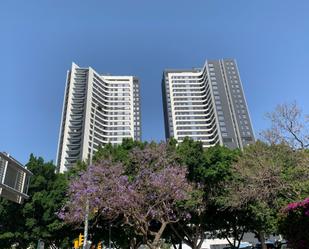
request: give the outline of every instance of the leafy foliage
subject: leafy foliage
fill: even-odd
[[[177,202],[187,199],[191,188],[186,179],[186,169],[170,159],[167,151],[166,144],[149,144],[142,149],[134,148],[127,158],[135,166],[130,178],[126,174],[126,167],[121,163],[108,160],[104,160],[96,164],[89,166],[85,172],[71,182],[69,192],[70,199],[60,216],[69,222],[74,223],[83,222],[86,199],[93,210],[98,210],[99,215],[107,219],[113,220],[121,217],[123,220],[123,224],[131,226],[137,235],[142,236],[144,242],[151,248],[156,248],[161,242],[161,237],[167,225],[178,221],[181,217],[177,216],[175,209]]]
[[[232,163],[236,161],[239,154],[239,150],[233,150],[220,146],[216,146],[204,149],[201,143],[185,137],[186,139],[175,148],[179,161],[186,166],[188,170],[188,178],[195,187],[195,189],[190,199],[186,201],[185,205],[179,207],[184,212],[188,212],[191,217],[190,221],[180,221],[175,224],[171,224],[172,230],[177,239],[182,241],[192,248],[200,248],[207,232],[213,231],[213,234],[219,235],[219,231],[221,237],[226,237],[230,235],[230,226],[226,227],[231,222],[227,222],[226,217],[235,217],[235,214],[231,214],[227,209],[223,210],[220,202],[222,194],[225,192],[224,183],[232,178]]]
[[[282,211],[282,216],[281,216],[279,229],[280,231],[288,241],[291,247],[295,249],[305,249],[309,248],[309,198],[307,198],[302,201],[288,204]]]
[[[305,210],[297,209],[281,214],[280,209],[289,203],[298,201],[309,195],[309,154],[306,149],[296,150],[285,144],[267,144],[258,142],[246,148],[243,152],[226,148],[219,145],[205,149],[200,142],[187,138],[183,142],[178,144],[172,139],[165,143],[144,143],[126,139],[121,145],[100,147],[94,157],[94,164],[89,166],[87,162],[78,162],[72,170],[65,174],[56,174],[54,165],[32,155],[27,166],[34,173],[29,190],[30,198],[21,205],[0,199],[0,248],[10,248],[14,243],[19,249],[35,245],[40,238],[48,246],[69,247],[73,238],[82,230],[86,200],[90,203],[90,217],[89,238],[95,243],[102,240],[107,241],[110,227],[112,232],[112,243],[115,248],[137,248],[142,244],[147,244],[151,249],[162,245],[163,239],[173,245],[184,242],[193,249],[200,249],[206,233],[221,238],[234,238],[229,241],[233,248],[238,248],[244,232],[253,231],[263,240],[265,234],[277,232],[279,227],[288,240],[298,239],[292,232],[298,228],[292,226],[292,221],[303,222]],[[66,224],[58,217],[65,218]]]
[[[254,224],[254,231],[263,242],[264,236],[266,234],[277,232],[278,222],[278,215],[281,208],[289,202],[301,199],[303,196],[308,194],[309,169],[308,166],[308,157],[304,151],[295,151],[285,144],[274,145],[276,144],[268,145],[262,142],[258,142],[245,148],[244,152],[237,162],[233,166],[233,173],[235,176],[234,180],[227,182],[226,188],[229,193],[225,199],[227,208],[238,210],[245,210],[252,215],[252,224]]]
[[[39,239],[42,239],[46,245],[55,246],[65,246],[69,245],[69,237],[71,236],[69,226],[65,224],[57,217],[56,213],[65,201],[67,186],[67,180],[64,174],[55,174],[55,167],[51,162],[45,163],[43,159],[35,157],[31,154],[27,167],[34,175],[32,176],[28,194],[31,197],[21,205],[9,202],[2,199],[0,202],[0,218],[1,222],[0,231],[0,248],[10,248],[11,244],[16,244],[17,248],[26,248],[30,245],[35,245]]]

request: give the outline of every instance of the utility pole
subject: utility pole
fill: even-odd
[[[109,222],[109,249],[111,249],[111,225]]]
[[[83,249],[87,249],[88,233],[89,214],[89,200],[87,195],[85,211],[84,224],[84,234]],[[100,106],[96,104],[94,108],[93,125],[92,140],[91,145],[89,165],[92,165],[93,151],[94,147],[93,145],[94,139],[95,125],[97,109],[100,109]]]

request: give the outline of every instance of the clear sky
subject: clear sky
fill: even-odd
[[[142,122],[143,140],[164,140],[163,116],[160,84],[163,70],[167,68],[182,68],[201,67],[207,59],[233,58],[237,60],[254,128],[256,134],[269,125],[263,115],[272,109],[279,103],[296,100],[305,113],[309,113],[309,0],[205,0],[201,1],[189,0],[185,1],[179,0],[96,0],[73,0],[28,1],[0,0],[0,108],[0,151],[7,151],[23,163],[27,162],[30,152],[42,156],[47,160],[55,160],[56,156],[58,137],[66,74],[73,61],[84,67],[92,66],[97,72],[121,75],[137,75],[141,82]]]

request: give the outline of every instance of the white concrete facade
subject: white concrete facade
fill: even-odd
[[[14,158],[8,154],[0,152],[0,197],[3,197],[9,200],[20,204],[21,203],[30,196],[27,195],[30,180],[32,174],[28,169]]]
[[[121,76],[101,75],[91,68],[81,68],[73,63],[71,69],[67,74],[67,81],[66,85],[59,138],[57,157],[57,166],[59,171],[64,172],[69,168],[78,160],[84,160],[90,157],[90,154],[95,152],[99,146],[103,146],[108,143],[115,144],[120,144],[124,138],[131,138],[137,141],[141,139],[139,80],[133,76]]]
[[[254,136],[238,70],[235,59],[226,59],[215,61],[207,61],[203,68],[184,70],[166,70],[163,75],[162,88],[166,138],[172,137],[181,142],[186,137],[202,142],[204,147],[213,146],[217,144],[224,145],[231,148],[240,148],[254,141]]]
[[[220,142],[220,137],[217,131],[217,125],[216,120],[214,117],[215,114],[210,92],[211,85],[208,83],[208,79],[205,67],[203,70],[181,71],[180,72],[174,71],[167,71],[165,80],[166,88],[166,95],[168,100],[169,124],[169,131],[170,135],[180,142],[186,137],[201,141],[206,145],[213,145]]]

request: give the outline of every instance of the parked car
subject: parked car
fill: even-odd
[[[239,247],[239,249],[254,249],[254,247],[252,246],[248,246],[244,247]],[[236,247],[225,247],[222,249],[236,249]]]
[[[277,249],[277,248],[274,242],[266,241],[266,243],[267,249]],[[255,247],[255,249],[262,249],[261,243],[257,243]]]
[[[252,249],[255,247],[251,246],[253,245],[247,242],[241,242],[240,247],[239,245],[239,249]],[[222,249],[236,249],[236,246],[235,248],[230,246],[231,247],[225,247]]]
[[[287,242],[282,242],[284,243],[280,243],[278,247],[278,249],[293,249],[289,247],[288,246]]]

